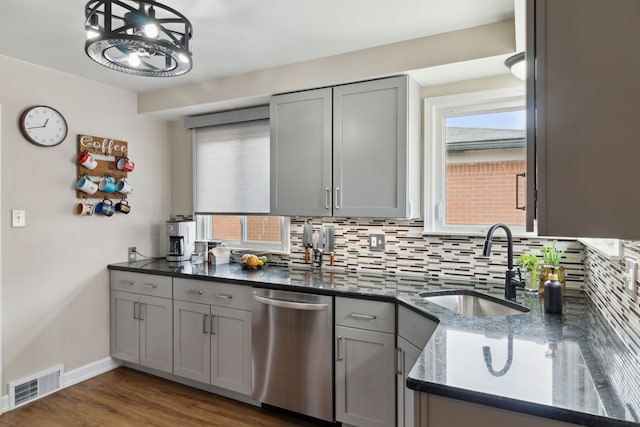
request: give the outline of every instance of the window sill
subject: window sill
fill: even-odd
[[[605,239],[583,238],[577,238],[578,241],[583,244],[587,247],[604,256],[610,260],[621,260],[623,256],[622,240],[613,239]]]
[[[436,230],[424,231],[420,234],[424,237],[434,236],[435,237],[444,236],[479,237],[485,238],[489,227],[488,225],[485,231],[477,231],[473,230],[467,231],[461,230],[457,231],[451,230]],[[515,231],[512,228],[512,233],[513,237],[524,238],[536,238],[540,237],[534,232]]]

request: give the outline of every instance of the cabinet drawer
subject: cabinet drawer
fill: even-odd
[[[402,337],[418,348],[423,349],[426,344],[435,330],[437,326],[436,322],[409,309],[401,306],[398,306],[398,335]]]
[[[168,298],[172,298],[172,277],[148,274],[128,272],[124,271],[110,270],[110,288],[113,290],[125,291],[140,294]]]
[[[391,333],[395,333],[395,304],[384,302],[347,298],[336,297],[335,322],[336,325],[353,327],[361,329]]]
[[[251,310],[251,287],[249,286],[231,284],[214,282],[176,278],[174,284],[173,299],[178,300],[201,303],[244,310]]]

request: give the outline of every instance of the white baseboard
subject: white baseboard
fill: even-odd
[[[110,357],[106,357],[106,358],[96,361],[64,373],[61,382],[61,386],[60,390],[67,387],[81,382],[121,366],[121,363]],[[9,395],[2,395],[0,402],[0,414],[9,410]]]
[[[105,358],[88,364],[75,369],[71,371],[65,372],[62,383],[62,388],[64,388],[78,383],[116,368],[122,364],[110,357]]]

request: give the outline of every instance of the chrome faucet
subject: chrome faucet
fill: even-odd
[[[508,226],[502,223],[496,223],[488,230],[483,249],[483,256],[490,256],[491,250],[491,240],[496,229],[501,228],[505,231],[507,238],[507,243],[508,247],[507,254],[508,259],[507,262],[507,270],[505,274],[505,299],[515,301],[516,299],[516,287],[518,286],[524,288],[525,284],[521,276],[520,270],[518,267],[518,279],[516,279],[513,267],[513,249],[512,234]]]

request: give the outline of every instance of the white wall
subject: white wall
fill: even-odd
[[[0,56],[0,100],[2,104],[1,181],[2,304],[3,394],[7,393],[6,383],[59,363],[63,363],[67,371],[109,356],[109,300],[107,263],[126,261],[126,247],[135,245],[143,254],[162,255],[165,248],[159,247],[160,237],[171,208],[171,183],[170,142],[167,123],[138,115],[135,94],[59,72]],[[127,216],[117,214],[113,217],[79,217],[74,214],[76,170],[74,162],[77,134],[88,134],[128,141],[130,154],[137,167],[129,176],[135,191],[129,198],[133,210]],[[29,143],[21,136],[17,120],[25,107],[44,103],[58,109],[67,119],[70,131],[66,139],[59,147],[43,148]],[[10,228],[10,212],[17,208],[26,210],[26,228]]]
[[[163,90],[141,93],[139,97],[139,112],[144,113],[163,114],[169,112],[192,115],[206,113],[207,106],[218,104],[224,106],[226,102],[268,96],[272,94],[332,85],[390,75],[441,65],[511,53],[515,51],[514,20],[501,22],[362,50],[220,78]]]

